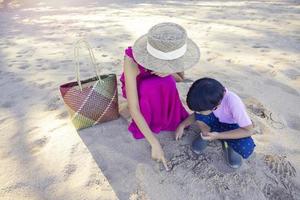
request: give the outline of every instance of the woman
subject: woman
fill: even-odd
[[[188,115],[180,100],[176,85],[176,80],[180,81],[184,78],[182,72],[196,64],[200,56],[200,51],[196,44],[188,38],[185,29],[177,24],[171,23],[162,23],[154,26],[149,30],[148,34],[142,36],[136,40],[133,47],[129,47],[125,50],[124,65],[124,72],[121,77],[123,97],[127,98],[130,115],[133,120],[128,128],[136,139],[140,139],[145,137],[151,146],[151,151],[152,159],[162,162],[168,171],[168,168],[161,145],[155,135],[161,131],[175,131],[177,127]]]

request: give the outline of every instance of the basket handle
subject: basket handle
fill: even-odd
[[[90,60],[90,64],[93,66],[94,70],[95,73],[99,81],[103,81],[102,80],[99,75],[97,69],[96,60],[93,52],[91,47],[88,42],[84,39],[81,39],[77,41],[74,46],[74,56],[75,66],[77,82],[81,91],[82,91],[82,86],[80,78],[80,72],[79,55],[79,50],[82,46],[86,48],[88,48],[87,49],[89,53]]]

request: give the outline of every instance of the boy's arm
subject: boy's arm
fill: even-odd
[[[202,135],[202,138],[205,140],[225,139],[238,139],[248,137],[252,135],[253,135],[254,131],[253,126],[251,125],[248,126],[239,128],[234,130],[222,132],[209,132],[205,134],[207,135]]]
[[[193,113],[191,114],[182,122],[181,123],[179,126],[183,126],[181,127],[185,128],[195,122],[195,114]]]
[[[185,128],[195,122],[195,116],[193,112],[192,114],[191,114],[182,122],[180,124],[177,128],[175,132],[175,139],[178,140],[182,137],[184,132],[184,128]]]
[[[247,113],[246,108],[244,104],[240,98],[235,94],[233,93],[232,92],[228,101],[230,110],[234,119],[240,127],[240,128],[234,130],[222,132],[217,134],[217,139],[236,139],[243,138],[251,136],[254,132],[252,123],[250,118]]]
[[[210,127],[203,122],[201,121],[197,121],[196,123],[198,127],[199,127],[201,132],[203,135],[207,135],[208,132],[210,132]]]
[[[249,126],[239,128],[234,130],[223,132],[218,133],[217,139],[236,139],[248,137],[252,135],[253,135],[254,132],[253,125],[249,125]]]

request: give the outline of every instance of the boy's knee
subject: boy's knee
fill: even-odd
[[[254,151],[254,146],[252,149],[248,150],[248,149],[244,151],[241,151],[240,155],[244,158],[242,159],[247,159],[251,156]]]
[[[235,140],[231,140],[228,144],[229,144],[231,148],[239,154],[245,159],[249,158],[252,154],[256,145],[255,145],[253,140],[250,136],[249,138],[244,138]]]

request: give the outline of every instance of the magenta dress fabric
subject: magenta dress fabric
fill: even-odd
[[[175,131],[177,127],[182,121],[188,117],[188,113],[183,106],[180,100],[178,91],[176,87],[176,82],[173,76],[159,77],[150,73],[150,71],[144,68],[140,65],[138,65],[140,72],[137,78],[137,87],[139,100],[140,110],[146,121],[153,133],[157,134],[161,131]],[[137,126],[133,120],[127,129],[133,134],[134,138],[139,139],[144,138],[144,136]],[[121,76],[120,80],[122,84],[122,94],[126,99],[125,81],[124,72]],[[130,57],[134,60],[131,47],[129,47],[125,50],[125,54]]]

